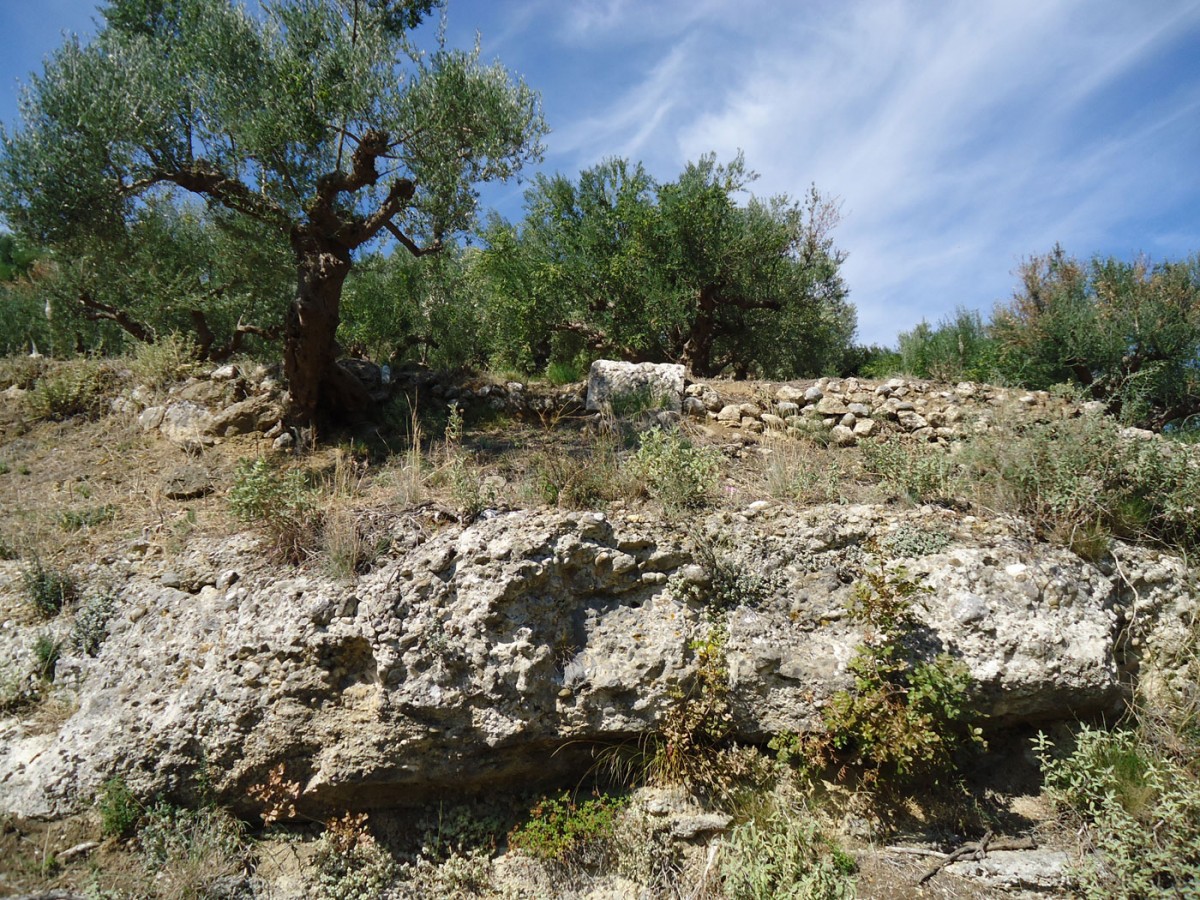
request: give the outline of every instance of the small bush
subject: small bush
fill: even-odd
[[[549,505],[570,509],[594,509],[617,496],[620,488],[621,475],[615,445],[602,437],[592,447],[578,451],[555,450],[539,454],[532,459],[532,472],[539,499]]]
[[[545,375],[548,382],[553,385],[560,386],[576,383],[583,380],[587,377],[587,367],[581,360],[553,361],[547,364]]]
[[[395,879],[397,871],[394,861],[377,843],[368,830],[366,814],[347,814],[339,819],[331,819],[326,824],[326,830],[320,838],[313,858],[317,868],[317,896],[323,900],[376,900]]]
[[[191,336],[171,332],[152,343],[138,343],[129,361],[129,366],[135,382],[156,391],[160,391],[200,370],[197,361],[199,354],[198,347]]]
[[[79,590],[74,578],[67,572],[44,567],[40,560],[35,559],[33,565],[25,569],[22,576],[26,592],[35,609],[45,618],[52,618],[78,598]]]
[[[909,526],[901,526],[885,538],[882,543],[884,548],[896,557],[919,557],[939,552],[949,546],[952,541],[951,535],[939,530],[931,530]]]
[[[806,503],[822,503],[835,502],[841,499],[843,487],[851,478],[845,470],[843,451],[811,446],[812,442],[790,442],[780,443],[771,448],[771,453],[764,462],[763,471],[768,494],[778,499]],[[818,423],[819,439],[829,441],[829,431]]]
[[[578,802],[565,792],[556,798],[545,798],[531,808],[529,819],[510,833],[508,841],[510,847],[535,858],[556,863],[573,869],[592,868],[601,864],[609,857],[618,819],[627,802],[624,798],[598,794],[591,799]]]
[[[321,522],[313,490],[309,487],[304,473],[296,470],[281,473],[263,457],[252,460],[244,460],[239,464],[228,497],[231,509],[240,520],[260,526],[270,537],[274,556],[292,563],[298,563],[311,556],[318,546]]]
[[[1188,550],[1200,544],[1200,461],[1190,446],[1163,441],[1124,438],[1119,425],[1105,417],[1086,416],[1077,419],[1031,425],[1016,435],[988,436],[975,440],[961,456],[978,493],[993,507],[1013,511],[1028,518],[1041,535],[1066,544],[1091,557],[1107,550],[1108,537],[1159,540]]]
[[[241,881],[248,845],[244,834],[245,826],[225,810],[213,807],[190,810],[159,802],[147,811],[136,836],[146,870],[154,873],[155,896],[181,898],[226,896],[232,882]]]
[[[55,669],[61,653],[61,643],[46,633],[41,633],[35,640],[33,649],[36,662],[35,674],[40,679],[47,682],[52,682],[55,677]]]
[[[98,656],[101,645],[108,635],[108,624],[115,609],[115,598],[108,594],[102,594],[87,601],[78,611],[73,625],[70,640],[71,645],[78,653],[92,657]]]
[[[983,745],[981,730],[969,724],[972,708],[968,697],[973,682],[965,664],[944,652],[931,659],[921,659],[912,641],[917,622],[912,612],[913,599],[925,590],[898,567],[889,572],[882,569],[866,574],[856,586],[850,606],[851,619],[864,624],[866,632],[848,667],[854,679],[853,689],[836,692],[823,711],[823,732],[802,738],[780,737],[770,743],[786,762],[790,756],[817,767],[838,764],[861,771],[869,783],[885,776],[903,782],[955,771],[953,755],[961,749]]]
[[[712,625],[704,638],[691,642],[690,647],[696,658],[696,676],[690,683],[672,691],[672,702],[658,723],[658,730],[648,743],[654,752],[647,770],[651,783],[683,786],[719,804],[729,805],[744,788],[763,784],[767,781],[766,760],[755,748],[737,746],[732,739],[733,721],[725,646],[728,631],[721,625]]]
[[[693,552],[694,557],[703,570],[707,581],[706,590],[697,592],[708,604],[711,612],[727,611],[739,606],[759,606],[785,588],[778,574],[765,570],[762,550],[754,542],[740,541],[728,535],[709,536],[696,542]]]
[[[893,439],[864,441],[860,445],[864,471],[878,479],[886,487],[917,503],[940,499],[949,495],[954,464],[945,452],[929,445],[909,443]]]
[[[71,532],[78,531],[86,527],[92,527],[113,521],[117,514],[117,507],[110,504],[87,508],[79,510],[64,510],[59,513],[58,519],[59,525],[64,531]]]
[[[96,418],[106,410],[108,398],[114,393],[118,380],[115,372],[108,363],[87,359],[79,359],[63,363],[39,379],[36,385],[24,398],[26,410],[35,419],[61,421],[77,416]]]
[[[121,777],[116,777],[103,783],[97,795],[95,803],[101,819],[101,831],[103,835],[122,838],[131,836],[142,817],[142,808]]]
[[[817,826],[801,811],[782,810],[774,805],[763,817],[735,826],[722,845],[719,866],[725,895],[733,900],[808,900],[854,897],[854,860],[821,838]]]
[[[1052,744],[1040,733],[1034,746],[1042,765],[1046,791],[1057,806],[1073,818],[1091,852],[1084,856],[1075,872],[1082,895],[1099,900],[1110,897],[1167,898],[1189,896],[1200,881],[1200,780],[1182,764],[1161,751],[1136,728],[1108,731],[1084,727],[1077,735],[1074,750],[1064,757],[1054,756]]]
[[[641,435],[639,448],[631,463],[632,470],[644,483],[648,493],[670,511],[679,511],[698,508],[707,504],[716,488],[720,469],[720,455],[716,450],[695,447],[678,432],[655,428]]]

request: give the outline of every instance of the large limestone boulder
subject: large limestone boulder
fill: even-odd
[[[680,411],[685,388],[685,370],[682,364],[631,363],[618,361],[598,360],[592,363],[589,374],[586,407],[589,411],[598,411],[623,402]]]
[[[57,730],[38,733],[14,718],[0,720],[0,812],[53,817],[85,807],[102,781],[119,774],[139,796],[186,795],[209,782],[222,802],[253,813],[247,790],[278,762],[304,787],[301,808],[311,815],[337,808],[419,802],[431,795],[580,774],[592,764],[595,749],[652,734],[696,675],[695,641],[723,622],[735,728],[747,741],[816,727],[823,703],[851,682],[847,666],[864,634],[845,610],[855,583],[882,548],[930,590],[916,602],[922,652],[951,652],[971,668],[981,716],[995,723],[1072,717],[1117,709],[1138,660],[1129,644],[1135,620],[1139,648],[1157,648],[1152,612],[1167,611],[1172,629],[1196,611],[1178,559],[1124,550],[1119,570],[1105,571],[1061,548],[1038,542],[1018,520],[984,520],[937,508],[899,511],[870,506],[820,507],[799,512],[762,503],[677,526],[589,513],[518,511],[437,531],[406,518],[393,523],[395,555],[353,583],[270,565],[252,534],[201,543],[160,566],[145,560],[96,562],[97,573],[122,584],[109,636],[96,657],[64,655],[58,683],[77,686],[78,708]],[[31,645],[33,636],[12,627],[1,636],[0,655]],[[16,575],[0,581],[0,606],[18,603]]]

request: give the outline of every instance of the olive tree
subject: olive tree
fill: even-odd
[[[641,361],[684,361],[696,375],[711,376],[727,368],[744,377],[751,372],[784,377],[837,370],[853,335],[856,319],[838,270],[844,258],[829,235],[837,220],[837,208],[813,189],[802,204],[783,196],[737,202],[754,178],[740,156],[725,166],[710,155],[688,165],[677,181],[657,185],[638,164],[612,159],[582,173],[577,182],[562,176],[538,178],[526,195],[526,216],[518,227],[494,220],[486,233],[481,265],[491,283],[501,349],[515,362],[540,368],[554,352],[553,335],[567,351],[582,344],[588,353]]]
[[[1194,421],[1200,414],[1200,257],[1154,264],[1142,258],[1132,261],[1097,257],[1087,263],[1070,257],[1059,246],[1050,253],[1026,261],[1019,270],[1021,285],[1010,302],[995,309],[990,328],[1001,373],[1013,381],[1040,389],[1061,382],[1072,382],[1127,420],[1157,427]]]
[[[31,80],[22,99],[23,127],[0,135],[0,209],[15,229],[48,246],[120,229],[147,196],[172,197],[184,191],[262,224],[287,240],[294,263],[297,288],[284,322],[284,361],[295,419],[311,422],[321,414],[361,409],[369,402],[362,386],[335,362],[340,299],[356,251],[376,240],[393,241],[417,257],[435,251],[474,221],[477,183],[510,177],[539,154],[544,127],[537,95],[498,64],[483,64],[477,53],[437,47],[427,54],[418,47],[413,33],[439,4],[436,0],[266,0],[253,12],[229,0],[110,0],[102,9],[103,23],[93,42],[67,41]]]

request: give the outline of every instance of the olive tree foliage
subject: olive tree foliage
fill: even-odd
[[[640,165],[614,158],[582,173],[577,182],[563,176],[539,177],[526,195],[526,216],[518,226],[493,219],[485,233],[486,247],[479,261],[488,285],[500,350],[512,362],[531,370],[572,354],[615,356],[638,361],[683,361],[697,375],[710,376],[727,369],[743,376],[789,377],[837,369],[855,331],[855,315],[838,270],[845,257],[833,245],[830,233],[837,222],[837,207],[813,189],[802,204],[783,196],[736,202],[754,178],[741,156],[724,166],[707,154],[670,183],[656,184]]]
[[[102,9],[104,24],[90,45],[69,39],[31,79],[22,101],[23,126],[0,136],[0,210],[17,231],[53,247],[87,236],[119,234],[149,196],[171,203],[185,192],[259,224],[287,242],[296,288],[283,322],[285,366],[295,418],[312,421],[319,413],[361,409],[369,402],[364,388],[335,362],[341,293],[356,251],[377,240],[393,241],[415,256],[435,251],[474,222],[477,183],[510,177],[539,154],[544,127],[537,96],[499,65],[482,63],[477,52],[437,47],[427,54],[416,45],[412,32],[439,4],[434,0],[265,0],[254,14],[231,0],[110,0]]]
[[[1153,264],[1144,259],[1127,261],[1100,257],[1085,263],[1067,256],[1060,246],[1049,254],[1028,260],[1020,269],[1021,285],[1011,302],[995,309],[991,325],[1000,371],[1012,380],[1038,389],[1070,381],[1129,421],[1158,426],[1180,424],[1200,414],[1200,255],[1184,261]]]
[[[512,364],[529,371],[542,370],[550,360],[565,361],[579,355],[607,355],[641,361],[664,358],[666,350],[652,323],[662,312],[650,307],[660,299],[650,289],[652,264],[646,243],[651,218],[654,214],[653,183],[641,165],[613,158],[583,172],[577,183],[562,175],[538,175],[525,196],[526,215],[519,227],[493,216],[484,234],[485,247],[478,261],[488,294],[498,352]]]
[[[9,282],[28,274],[37,260],[39,255],[36,250],[26,247],[11,234],[5,233],[0,233],[0,282]]]
[[[479,251],[452,246],[437,254],[415,259],[406,254],[373,254],[360,260],[346,283],[338,341],[349,354],[395,364],[411,361],[442,370],[485,367],[489,362],[492,343],[486,329],[480,327],[487,317],[475,267],[471,263]]]
[[[7,295],[14,313],[0,325],[8,345],[35,346],[54,355],[121,351],[132,340],[149,344],[172,333],[188,333],[201,359],[222,360],[239,351],[259,350],[260,339],[277,337],[295,285],[287,243],[255,221],[220,210],[166,202],[162,197],[150,197],[117,229],[107,235],[62,243],[22,283],[13,285]]]

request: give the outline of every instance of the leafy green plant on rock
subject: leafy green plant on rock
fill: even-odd
[[[40,559],[35,558],[31,566],[23,571],[22,578],[27,595],[38,613],[45,618],[51,618],[57,615],[62,609],[75,601],[79,595],[79,588],[73,577],[68,572],[44,566]]]
[[[319,840],[314,859],[318,869],[317,896],[323,900],[375,900],[395,880],[396,866],[391,856],[377,842],[367,827],[367,815],[346,813],[343,817],[331,819],[325,823],[326,829]]]
[[[716,488],[720,467],[720,455],[714,450],[695,446],[678,432],[655,428],[642,434],[639,448],[630,464],[635,474],[642,480],[649,495],[663,504],[668,511],[676,512],[705,506]]]
[[[730,701],[729,674],[726,656],[727,628],[722,624],[712,624],[705,637],[692,641],[689,646],[696,660],[695,677],[688,683],[673,690],[670,705],[660,722],[658,732],[649,742],[654,751],[647,770],[650,783],[683,786],[719,803],[731,802],[743,787],[766,781],[765,758],[754,748],[738,746],[733,740],[734,722]]]
[[[619,817],[628,802],[622,797],[599,794],[579,802],[564,792],[556,798],[544,798],[531,807],[529,819],[509,834],[508,841],[510,847],[535,858],[556,863],[571,869],[590,868],[601,864],[609,857]]]
[[[96,795],[95,804],[101,820],[101,831],[103,835],[113,837],[129,837],[134,831],[143,814],[142,808],[122,778],[116,777],[105,781]]]
[[[822,839],[815,822],[801,811],[781,809],[773,803],[764,815],[738,825],[730,833],[721,848],[720,873],[725,895],[733,900],[836,900],[854,897],[854,859]]]
[[[1074,873],[1082,895],[1096,900],[1117,896],[1135,898],[1170,898],[1191,896],[1200,880],[1200,785],[1195,768],[1195,745],[1188,760],[1178,760],[1150,741],[1140,728],[1127,728],[1110,731],[1084,726],[1076,736],[1074,750],[1060,757],[1043,733],[1035,739],[1035,751],[1042,764],[1046,791],[1057,807],[1069,816],[1090,851],[1083,856]]]
[[[823,729],[814,735],[777,737],[771,745],[785,760],[798,758],[804,763],[821,768],[831,765],[860,772],[870,784],[885,776],[904,782],[953,770],[953,756],[961,749],[984,744],[980,729],[969,724],[972,712],[969,696],[973,678],[963,662],[944,652],[930,659],[921,659],[913,642],[918,623],[912,609],[915,599],[928,591],[899,566],[890,570],[882,568],[866,572],[856,586],[848,608],[852,619],[865,627],[865,634],[848,666],[854,681],[853,688],[836,692],[822,711]]]
[[[240,520],[260,526],[270,538],[273,555],[290,562],[298,563],[312,554],[317,547],[321,524],[315,495],[302,471],[296,470],[281,472],[263,457],[243,461],[238,466],[228,498],[231,509]]]

